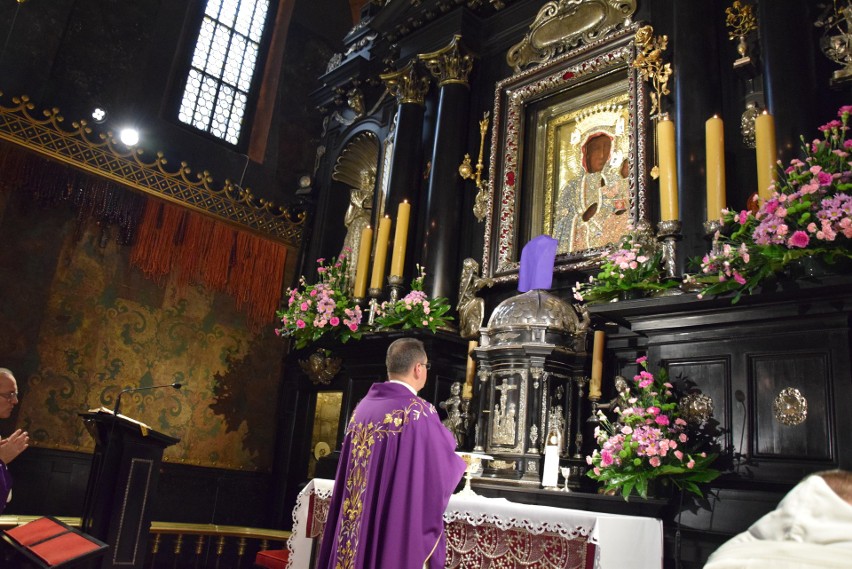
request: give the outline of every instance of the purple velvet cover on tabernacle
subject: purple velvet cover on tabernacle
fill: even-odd
[[[392,383],[373,384],[367,395],[358,405],[349,424],[343,444],[317,568],[334,568],[339,561],[342,566],[360,569],[421,569],[429,557],[429,568],[444,568],[446,555],[446,541],[442,517],[452,493],[465,471],[465,463],[455,452],[455,438],[441,423],[434,406],[414,395],[403,385]],[[371,436],[373,444],[363,442]]]
[[[8,471],[7,466],[0,460],[0,515],[5,508],[12,485],[12,479],[11,475]]]
[[[520,265],[518,291],[523,292],[539,289],[544,290],[551,289],[553,270],[558,241],[546,235],[539,235],[528,242],[522,251]]]

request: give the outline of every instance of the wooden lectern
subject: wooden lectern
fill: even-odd
[[[146,557],[151,514],[150,505],[155,496],[164,449],[180,440],[163,434],[135,420],[101,409],[80,414],[87,429],[96,441],[90,474],[85,495],[81,527],[83,532],[108,544],[110,548],[102,560],[93,566],[99,569],[142,569]]]

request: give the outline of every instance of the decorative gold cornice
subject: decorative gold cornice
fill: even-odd
[[[469,87],[468,78],[472,69],[474,56],[469,53],[462,53],[467,51],[461,43],[462,35],[455,35],[446,47],[434,52],[417,55],[438,82],[439,86],[451,84],[461,84]]]
[[[425,96],[429,88],[429,78],[419,74],[415,64],[415,60],[410,60],[403,68],[397,71],[379,75],[380,79],[384,82],[388,90],[397,100],[398,104],[412,103],[423,105],[425,104]]]
[[[40,120],[32,116],[33,105],[26,96],[12,98],[13,107],[0,106],[0,138],[35,152],[41,155],[145,193],[172,202],[293,247],[300,247],[305,218],[304,212],[294,213],[261,198],[256,198],[248,188],[242,188],[227,179],[220,189],[212,188],[213,179],[207,170],[196,174],[192,181],[192,172],[184,161],[176,171],[166,171],[167,160],[160,151],[152,162],[143,161],[143,150],[120,150],[125,146],[115,140],[111,132],[97,135],[98,140],[90,140],[95,136],[85,120],[71,123],[74,130],[68,132],[59,125],[65,120],[56,108],[43,111],[44,119]]]
[[[516,73],[527,67],[544,64],[581,43],[589,44],[599,40],[614,31],[629,26],[637,4],[636,0],[554,0],[543,4],[530,27],[529,33],[508,51],[506,58],[508,64]]]

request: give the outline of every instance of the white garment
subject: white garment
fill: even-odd
[[[704,569],[754,569],[766,567],[773,569],[852,569],[852,505],[843,500],[830,488],[822,477],[816,475],[808,477],[791,490],[773,511],[765,515],[744,532],[732,538],[711,555]]]
[[[415,388],[407,383],[403,382],[404,381],[389,379],[388,382],[390,383],[394,383],[399,384],[404,386],[415,395],[417,395],[417,392]]]

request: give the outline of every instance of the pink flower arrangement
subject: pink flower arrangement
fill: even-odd
[[[743,292],[751,293],[766,278],[783,271],[803,257],[817,257],[831,264],[843,258],[852,260],[852,140],[847,139],[849,118],[852,106],[843,106],[837,111],[838,118],[818,127],[823,136],[808,143],[802,137],[803,159],[793,159],[787,168],[780,170],[770,198],[763,203],[757,212],[724,210],[722,217],[723,230],[716,240],[725,247],[724,251],[706,256],[701,263],[702,274],[690,279],[707,285],[702,294],[736,292],[735,303]]]
[[[324,258],[317,259],[318,283],[308,285],[304,276],[300,277],[299,287],[287,289],[284,302],[285,307],[277,313],[281,325],[274,330],[278,336],[295,338],[295,348],[301,348],[327,335],[334,335],[344,342],[352,338],[360,338],[363,331],[361,324],[362,318],[362,311],[347,294],[346,270],[348,262],[347,251],[345,251],[327,265]]]
[[[619,492],[627,499],[633,492],[646,499],[650,480],[658,480],[702,496],[702,492],[698,484],[713,481],[720,473],[711,466],[717,455],[699,448],[702,438],[691,436],[690,426],[679,414],[672,384],[667,381],[665,370],[661,370],[656,377],[649,372],[646,357],[636,360],[642,370],[618,394],[618,406],[614,408],[615,420],[611,421],[602,410],[598,412],[599,425],[595,431],[596,440],[600,448],[585,458],[590,467],[588,476],[604,484],[604,491]]]
[[[673,287],[678,286],[678,282],[665,280],[661,262],[662,253],[656,245],[656,241],[649,228],[641,227],[626,234],[620,241],[616,249],[607,255],[602,264],[598,273],[589,277],[588,282],[578,282],[573,289],[574,298],[579,301],[592,303],[609,301],[615,299],[623,292],[637,291],[646,296]]]
[[[415,266],[419,275],[412,280],[411,290],[406,296],[394,303],[384,302],[377,307],[375,322],[377,329],[398,328],[404,329],[419,328],[428,328],[434,333],[438,327],[443,326],[453,318],[447,315],[450,308],[448,299],[441,297],[431,298],[422,290],[426,272],[419,264]]]

